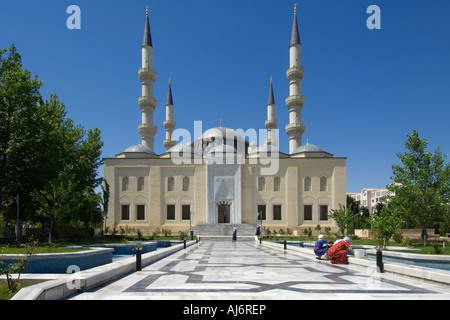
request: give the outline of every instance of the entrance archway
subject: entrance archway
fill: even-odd
[[[218,223],[221,224],[226,223],[230,223],[230,219],[231,211],[230,213],[231,204],[227,202],[219,202],[217,205],[218,219]]]

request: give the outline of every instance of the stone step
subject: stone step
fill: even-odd
[[[205,224],[203,225],[198,225],[193,227],[194,235],[207,236],[232,236],[233,230],[235,227],[237,230],[237,236],[254,236],[256,232],[256,226],[249,224],[231,225],[233,224]]]
[[[199,241],[203,242],[206,241],[232,241],[232,236],[221,236],[203,235],[199,235],[198,237]],[[237,241],[241,242],[242,241],[248,241],[255,242],[256,240],[255,236],[239,236],[238,234],[237,239]]]

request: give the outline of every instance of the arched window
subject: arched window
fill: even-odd
[[[325,177],[321,177],[320,180],[320,191],[327,191],[327,178]]]
[[[122,180],[122,191],[128,191],[129,189],[129,178],[127,177],[123,177]]]
[[[280,191],[280,179],[279,177],[275,177],[274,180],[274,191]]]
[[[167,191],[174,191],[174,179],[173,177],[169,177],[167,181]]]
[[[189,191],[189,187],[190,181],[189,177],[184,177],[183,180],[183,191]]]
[[[139,177],[138,179],[137,186],[137,191],[144,191],[144,179],[143,177]]]
[[[264,177],[260,177],[258,180],[258,191],[262,191],[265,190],[265,179]]]
[[[311,191],[311,178],[309,177],[305,177],[304,182],[304,191]]]

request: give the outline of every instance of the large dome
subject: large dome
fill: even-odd
[[[224,127],[216,127],[218,128],[213,128],[206,131],[201,135],[201,137],[194,142],[194,149],[196,153],[202,154],[206,154],[215,147],[225,145],[235,149],[234,152],[238,151],[241,153],[245,153],[245,148],[246,142],[241,135],[232,129]],[[227,152],[231,151],[232,149],[227,148]]]
[[[200,138],[198,139],[209,140],[213,139],[217,140],[220,139],[224,140],[225,139],[229,139],[234,140],[232,139],[244,140],[243,137],[234,130],[229,128],[223,127],[215,127],[217,128],[212,128],[204,132]]]

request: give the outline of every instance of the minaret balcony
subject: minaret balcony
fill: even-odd
[[[176,126],[176,122],[172,120],[167,120],[163,122],[164,128],[169,130],[170,129],[174,129]]]
[[[278,125],[278,121],[276,120],[267,120],[265,123],[266,128],[269,129],[276,129]]]
[[[139,105],[142,109],[149,108],[155,109],[157,105],[157,101],[154,97],[144,96],[140,96],[138,100]]]
[[[305,132],[306,128],[305,124],[301,123],[295,123],[293,124],[288,124],[285,129],[287,134],[290,136],[298,135],[302,135]]]
[[[138,129],[139,133],[143,136],[155,136],[158,130],[156,125],[152,124],[140,124],[138,127]]]
[[[164,140],[164,142],[163,142],[166,149],[167,150],[168,150],[176,145],[176,142],[172,140]]]
[[[289,81],[292,81],[296,79],[300,79],[303,80],[304,74],[304,68],[300,66],[301,67],[293,67],[287,70],[287,71],[286,75]]]
[[[303,107],[305,102],[305,96],[301,95],[292,95],[294,96],[289,96],[286,100],[286,104],[288,108],[296,107],[301,106],[299,107]]]
[[[143,68],[140,68],[138,72],[140,80],[142,81],[147,80],[156,81],[157,76],[157,72],[152,68],[147,67]]]

